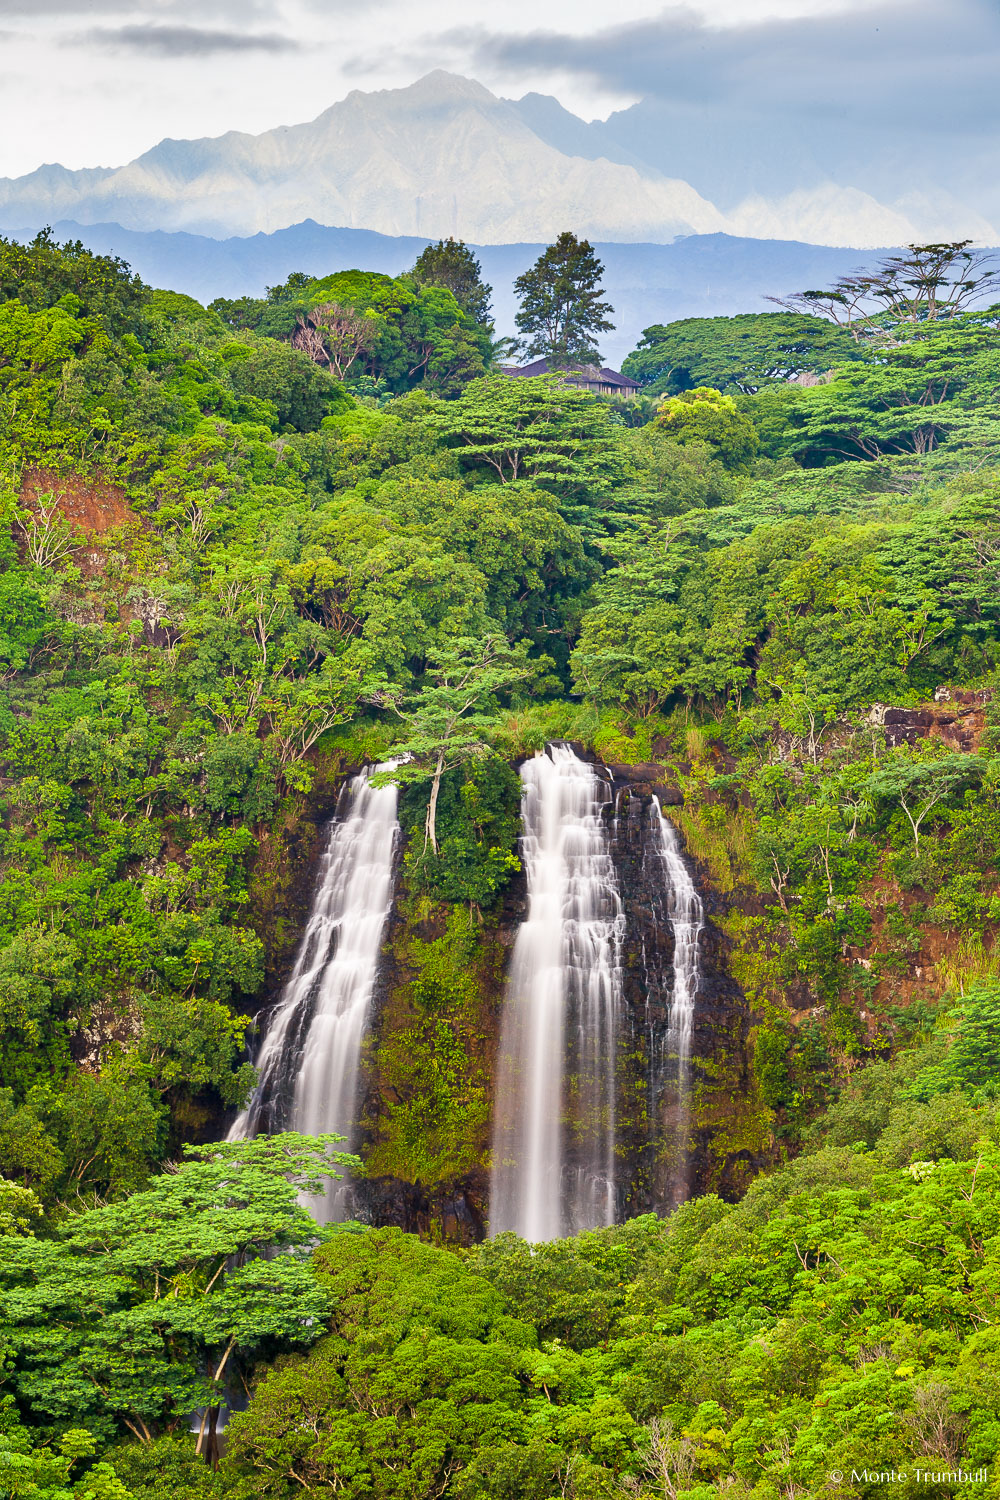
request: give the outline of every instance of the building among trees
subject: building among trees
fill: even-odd
[[[583,389],[598,395],[629,399],[639,392],[640,386],[638,382],[608,367],[599,367],[594,364],[584,364],[569,368],[560,368],[547,359],[541,358],[523,367],[503,366],[504,372],[513,377],[532,377],[552,374],[560,377],[561,383]]]

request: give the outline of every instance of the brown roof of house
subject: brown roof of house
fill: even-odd
[[[608,367],[602,367],[599,373],[601,379],[606,382],[619,385],[624,388],[637,390],[641,387],[638,382]]]
[[[572,381],[575,376],[577,383],[585,383],[613,385],[625,390],[639,390],[639,383],[606,366],[599,368],[592,364],[565,368],[553,368],[547,359],[543,358],[522,367],[504,366],[505,373],[513,377],[534,377],[549,374],[562,375]]]

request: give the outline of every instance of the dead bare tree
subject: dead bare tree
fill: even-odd
[[[375,319],[335,302],[319,304],[306,313],[298,315],[296,330],[292,338],[292,345],[306,353],[315,363],[324,364],[342,381],[354,363],[373,348],[378,336],[378,325]]]
[[[60,508],[58,497],[50,493],[37,496],[37,511],[24,511],[18,520],[30,562],[39,569],[49,569],[54,567],[76,548],[79,539],[71,524]]]
[[[663,1500],[675,1500],[680,1493],[688,1489],[697,1466],[696,1443],[689,1437],[676,1431],[668,1418],[655,1418],[647,1424],[648,1445],[642,1455],[642,1476],[625,1476],[622,1482],[626,1494],[640,1496],[652,1486],[653,1494],[663,1495]]]
[[[966,1419],[952,1409],[950,1402],[951,1391],[944,1382],[939,1381],[917,1388],[914,1392],[914,1410],[902,1415],[903,1425],[910,1432],[914,1456],[939,1461],[950,1469],[957,1466],[963,1447],[963,1440],[967,1426]]]

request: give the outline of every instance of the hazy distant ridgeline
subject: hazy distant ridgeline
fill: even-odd
[[[785,241],[748,239],[716,234],[685,237],[669,245],[598,243],[597,250],[606,267],[604,287],[615,311],[616,330],[601,341],[604,357],[617,366],[650,323],[688,317],[768,310],[764,299],[776,286],[784,289],[823,284],[857,267],[863,252]],[[219,240],[182,232],[140,232],[105,222],[89,226],[65,219],[53,225],[58,240],[79,239],[96,253],[121,255],[148,284],[188,293],[205,304],[219,296],[261,295],[266,286],[281,284],[293,270],[320,276],[358,267],[395,276],[412,266],[427,240],[411,236],[385,236],[369,230],[327,227],[309,220],[267,235]],[[540,242],[474,246],[486,281],[493,286],[493,305],[499,334],[513,334],[516,302],[512,283],[545,248]],[[19,239],[29,238],[45,221],[6,226]]]

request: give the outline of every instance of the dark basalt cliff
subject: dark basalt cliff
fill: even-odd
[[[413,895],[400,872],[398,898],[388,925],[362,1070],[361,1130],[357,1148],[369,1171],[353,1192],[353,1210],[363,1222],[396,1226],[438,1240],[467,1245],[484,1237],[488,1220],[492,1090],[508,959],[528,902],[524,870],[514,875],[493,912],[471,913]],[[712,889],[705,870],[687,859],[706,911],[700,938],[701,967],[690,1068],[684,1088],[663,1055],[673,988],[674,935],[668,912],[653,797],[668,811],[684,799],[658,764],[599,766],[609,782],[609,840],[625,914],[623,1005],[616,1110],[620,1215],[662,1211],[689,1194],[715,1190],[734,1197],[764,1160],[763,1147],[747,1136],[744,1118],[751,1089],[747,1050],[750,1016],[742,993],[727,970],[727,941],[716,921],[725,912],[726,898]],[[271,851],[269,861],[285,873],[269,887],[268,924],[277,958],[261,1020],[277,999],[308,909],[323,829],[336,811],[337,779],[317,786],[315,828],[286,831],[283,848]]]
[[[355,1203],[359,1219],[380,1226],[395,1226],[438,1240],[467,1245],[485,1237],[488,1215],[492,1084],[502,1016],[504,978],[517,930],[528,906],[524,870],[513,875],[497,911],[478,919],[457,938],[446,907],[411,902],[404,891],[391,916],[372,1010],[371,1031],[363,1067],[362,1135],[358,1152],[377,1168],[357,1185]],[[465,1157],[459,1170],[423,1177],[407,1173],[413,1142],[402,1138],[395,1119],[407,1111],[415,1129],[436,1140],[450,1114],[451,1152]],[[443,1026],[462,1050],[462,1061],[443,1087],[435,1087],[424,1077],[425,1041],[429,1021],[434,1025],[432,1043],[441,1041]],[[424,980],[427,953],[437,948],[443,961],[436,988]],[[406,1055],[419,1049],[422,1054],[410,1072]],[[425,1015],[429,998],[432,1016]]]
[[[719,1115],[730,1111],[738,1120],[750,1091],[747,1043],[750,1019],[744,995],[727,970],[727,941],[715,919],[723,914],[726,900],[711,888],[706,871],[684,855],[705,910],[699,941],[700,974],[695,1009],[691,1060],[687,1079],[681,1080],[663,1052],[674,988],[674,930],[670,920],[653,798],[667,811],[683,802],[677,788],[662,784],[662,770],[656,765],[609,765],[615,796],[611,825],[611,847],[625,910],[624,993],[627,1039],[622,1058],[622,1094],[619,1133],[622,1152],[623,1211],[628,1215],[666,1209],[684,1197],[708,1191],[739,1192],[747,1166],[757,1169],[762,1163],[758,1153],[738,1144],[715,1150],[715,1124]]]

